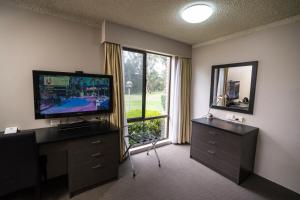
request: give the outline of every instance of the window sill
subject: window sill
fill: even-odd
[[[151,147],[153,145],[151,144],[146,144],[148,145],[144,145],[140,146],[130,149],[130,153],[131,155],[147,151],[147,149]],[[167,145],[171,144],[171,143],[170,139],[163,139],[165,140],[158,141],[156,145],[156,148]]]

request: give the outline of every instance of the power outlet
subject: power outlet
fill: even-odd
[[[50,126],[56,126],[60,124],[60,120],[50,120]]]
[[[241,123],[245,122],[244,121],[244,118],[241,116],[233,114],[227,114],[226,119],[230,121]]]
[[[235,119],[234,120],[238,122],[243,123],[244,122],[244,118],[240,116],[235,116]]]
[[[232,114],[227,114],[226,117],[227,120],[233,120],[234,119],[234,115]]]

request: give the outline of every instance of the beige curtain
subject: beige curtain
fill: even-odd
[[[222,98],[223,102],[223,106],[226,106],[227,104],[227,100],[226,96],[227,92],[226,93],[227,87],[228,72],[228,68],[224,68],[224,77],[223,92],[223,100]]]
[[[120,128],[120,162],[122,159],[122,157],[124,153],[124,143],[123,136],[124,132],[123,128],[124,124],[124,113],[123,84],[123,80],[121,54],[121,47],[119,44],[107,43],[108,42],[104,43],[105,55],[105,59],[104,63],[105,71],[106,74],[113,75],[113,112],[111,115],[111,123]]]
[[[191,117],[190,107],[191,89],[191,84],[192,72],[191,59],[187,58],[180,58],[181,66],[181,93],[180,98],[179,128],[179,132],[180,134],[178,138],[178,142],[179,144],[186,143],[190,143],[191,133],[191,121],[190,123]]]

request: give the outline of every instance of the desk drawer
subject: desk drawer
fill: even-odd
[[[102,160],[103,161],[94,160],[94,161],[78,166],[74,166],[70,169],[71,175],[69,175],[69,182],[70,192],[73,192],[80,189],[100,183],[104,182],[113,178],[117,177],[118,173],[118,163],[116,162],[110,162]]]
[[[93,146],[89,148],[84,148],[83,150],[79,151],[69,152],[68,156],[69,162],[70,163],[73,165],[82,165],[86,163],[88,163],[94,160],[105,160],[118,162],[119,160],[119,153],[117,148],[114,147],[116,146],[107,145],[109,146],[103,145],[105,146]]]
[[[92,137],[85,139],[73,141],[69,143],[69,151],[72,152],[80,152],[86,149],[92,149],[94,148],[96,152],[98,148],[109,148],[117,145],[118,143],[118,135],[116,134],[111,134],[107,135],[103,135],[95,137]]]

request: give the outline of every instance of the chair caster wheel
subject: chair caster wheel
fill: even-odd
[[[134,174],[133,172],[133,178],[137,177],[136,176],[135,172]]]
[[[159,164],[159,168],[161,168],[161,164]]]

